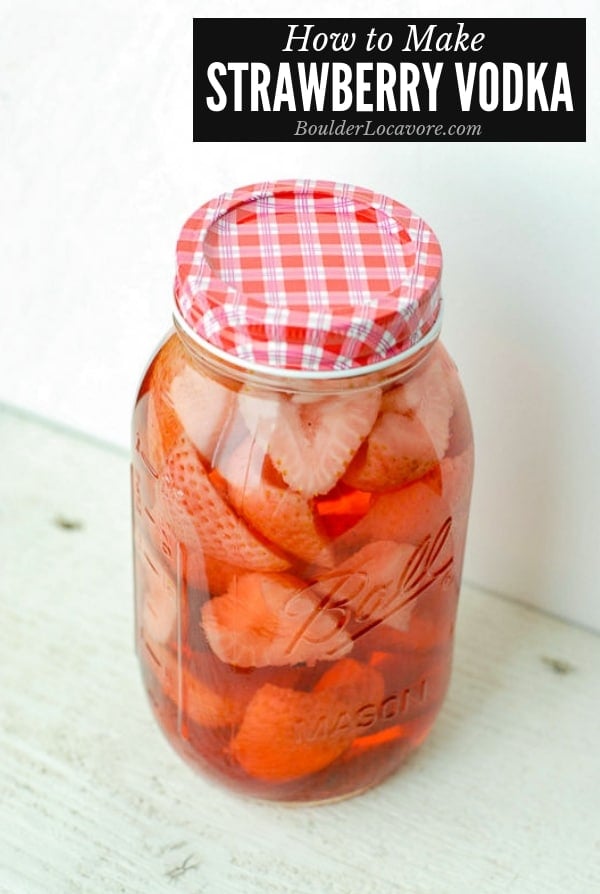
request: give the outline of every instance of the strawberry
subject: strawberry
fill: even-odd
[[[414,583],[415,571],[420,571],[419,563],[415,563],[416,548],[409,544],[401,544],[391,541],[378,541],[367,545],[333,569],[320,576],[316,589],[327,597],[326,606],[335,607],[344,614],[352,636],[357,638],[383,621],[402,626],[407,625],[413,606],[413,601],[419,590],[419,583]]]
[[[280,406],[282,399],[276,392],[257,389],[247,384],[241,388],[238,394],[238,405],[240,414],[253,441],[266,448],[279,416]]]
[[[353,730],[347,726],[336,726],[335,720],[345,711],[345,703],[333,689],[316,694],[265,684],[254,696],[248,706],[239,730],[232,743],[231,753],[248,773],[256,778],[271,782],[297,779],[323,769],[344,752],[351,743],[354,736]]]
[[[150,392],[145,392],[138,400],[135,408],[133,438],[134,453],[132,459],[132,490],[134,510],[139,516],[153,505],[156,494],[157,480],[165,459],[154,399]]]
[[[178,608],[176,585],[173,579],[167,572],[160,561],[140,537],[136,537],[136,581],[139,604],[142,635],[155,642],[164,643],[168,641],[175,628]]]
[[[283,665],[279,667],[270,666],[259,668],[255,667],[247,668],[223,663],[211,650],[201,651],[184,649],[184,658],[191,672],[200,680],[224,696],[238,698],[247,703],[259,688],[267,683],[289,688],[307,689],[306,681],[311,680],[315,673],[314,669],[307,670],[304,666]]]
[[[472,444],[472,432],[470,415],[456,365],[441,343],[437,343],[435,350],[437,357],[446,378],[446,383],[451,402],[452,410],[449,428],[449,442],[446,452],[446,456],[455,456],[468,449]]]
[[[469,410],[467,404],[464,394],[461,389],[461,392],[455,396],[453,414],[450,421],[450,439],[447,454],[449,456],[456,456],[472,448],[473,438],[472,428]]]
[[[361,710],[379,703],[383,695],[383,680],[378,671],[354,661],[344,660],[325,673],[312,692],[299,692],[292,689],[267,684],[257,691],[249,704],[238,732],[232,743],[232,753],[247,772],[257,778],[269,781],[282,781],[296,779],[318,771],[329,765],[347,749],[360,730],[362,719]]]
[[[159,420],[157,408],[157,399],[152,392],[148,392],[143,399],[146,403],[146,456],[156,477],[160,474],[166,457],[174,445],[181,432],[181,427],[177,419],[170,410],[165,411],[168,415]],[[165,407],[161,400],[160,405]]]
[[[269,437],[269,453],[274,465],[290,487],[308,498],[331,490],[344,473],[356,452],[374,424],[382,395],[378,389],[373,389],[341,396],[321,397],[309,400],[296,396],[280,402],[278,415]]]
[[[378,419],[368,439],[350,465],[344,476],[344,482],[359,490],[375,492],[391,490],[423,476],[436,464],[437,458],[432,442],[425,428],[419,419],[393,412],[383,412]]]
[[[404,383],[385,393],[382,402],[382,411],[399,413],[412,418],[419,419],[429,438],[437,457],[441,458],[447,449],[449,436],[449,421],[452,414],[452,403],[448,380],[449,376],[448,366],[451,362],[445,352],[440,352],[437,345],[422,365]]]
[[[205,460],[209,460],[223,435],[223,430],[231,424],[235,402],[235,391],[195,367],[192,359],[186,351],[179,336],[174,334],[160,347],[148,375],[148,405],[146,414],[148,457],[157,474],[161,472],[166,458],[184,431]]]
[[[440,466],[442,477],[443,496],[455,514],[467,514],[471,494],[471,490],[474,467],[474,456],[472,446],[459,454],[445,458]]]
[[[404,383],[384,393],[381,404],[381,412],[366,442],[349,467],[344,477],[345,482],[361,490],[377,492],[394,489],[421,477],[433,468],[446,451],[449,440],[449,423],[452,412],[452,404],[447,382],[447,373],[444,357],[434,349],[433,355]]]
[[[229,563],[234,560],[235,564],[254,570],[277,571],[288,567],[289,562],[260,541],[235,514],[209,476],[197,452],[187,437],[182,435],[168,458],[160,481],[156,503],[152,511],[163,554],[170,560],[172,566],[181,560],[176,557],[182,549],[187,563],[203,564],[203,556]]]
[[[445,520],[451,515],[450,506],[442,494],[440,469],[447,470],[447,459],[425,476],[393,492],[379,494],[374,499],[366,515],[355,526],[339,537],[335,545],[336,553],[343,556],[365,545],[378,540],[392,540],[402,543],[418,544],[429,535],[438,531]]]
[[[314,512],[311,503],[299,493],[288,488],[274,471],[269,475],[269,461],[260,445],[248,437],[231,456],[222,472],[228,482],[229,496],[233,506],[261,535],[281,549],[309,563],[313,562],[319,554],[321,564],[331,563],[331,551],[326,534]]]
[[[201,548],[189,549],[182,545],[178,547],[176,539],[166,520],[163,506],[158,502],[156,506],[148,509],[143,518],[143,527],[147,538],[172,577],[181,581],[183,586],[190,587],[212,595],[219,595],[227,589],[232,577],[236,574],[245,573],[245,569],[222,558],[216,558],[208,554]]]
[[[202,624],[208,641],[213,651],[222,661],[235,666],[248,667],[280,666],[300,663],[313,664],[319,660],[332,660],[350,651],[352,644],[347,634],[339,628],[338,615],[323,610],[316,595],[299,579],[287,574],[266,574],[250,573],[234,578],[226,594],[207,601],[202,610]]]
[[[455,572],[460,578],[464,554],[474,467],[474,455],[472,446],[458,455],[448,457],[440,464],[443,476],[443,491],[446,502],[451,507],[452,519],[452,533],[455,546]]]
[[[221,695],[191,672],[184,662],[177,660],[176,654],[160,643],[150,642],[147,647],[151,662],[150,668],[159,682],[166,697],[194,723],[207,727],[233,726],[238,724],[244,712],[245,704],[243,699]]]
[[[199,372],[192,366],[188,364],[173,377],[165,397],[175,413],[188,437],[203,458],[210,462],[220,439],[226,437],[228,427],[233,420],[233,412],[235,405],[235,393],[207,375]]]
[[[384,682],[380,674],[372,667],[350,658],[346,658],[338,661],[331,667],[326,670],[315,686],[313,691],[318,692],[335,689],[346,698],[351,697],[357,704],[368,703],[378,704],[383,698],[384,692]]]
[[[147,456],[154,471],[157,476],[161,473],[164,462],[182,433],[182,425],[173,407],[169,394],[169,388],[174,377],[185,368],[186,355],[178,335],[173,334],[163,343],[154,360],[149,372],[149,390],[147,396],[146,427]]]
[[[202,562],[203,567],[202,571],[205,583],[201,588],[207,593],[213,596],[221,595],[228,589],[234,577],[245,573],[246,569],[240,566],[209,555],[204,555]]]
[[[440,554],[439,569],[445,564],[447,567],[431,581],[423,580],[424,585],[414,603],[414,609],[410,615],[409,624],[402,627],[398,625],[396,617],[392,617],[387,623],[397,631],[399,638],[397,648],[408,655],[415,650],[424,650],[450,646],[454,629],[459,588],[459,581],[456,574],[455,557],[445,550]]]

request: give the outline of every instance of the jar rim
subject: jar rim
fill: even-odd
[[[177,332],[182,334],[212,358],[225,364],[240,374],[254,374],[271,378],[275,381],[285,380],[298,383],[318,382],[322,383],[364,379],[405,365],[436,342],[441,334],[443,308],[441,302],[438,315],[434,324],[420,340],[403,351],[371,364],[358,367],[334,370],[298,370],[258,363],[240,358],[216,346],[201,336],[187,322],[177,307],[173,310],[173,321]]]

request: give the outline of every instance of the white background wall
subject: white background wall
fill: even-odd
[[[131,404],[146,358],[169,324],[175,240],[182,222],[193,208],[223,190],[260,179],[303,176],[345,180],[388,193],[417,210],[437,231],[445,252],[445,341],[460,366],[472,409],[477,445],[477,471],[466,572],[470,580],[600,629],[600,475],[598,468],[600,432],[600,351],[600,287],[596,270],[599,251],[599,28],[592,2],[429,2],[253,2],[222,2],[81,0],[0,0],[0,399],[124,446],[128,444]],[[193,15],[308,16],[470,17],[478,15],[521,16],[588,16],[588,140],[586,144],[453,143],[192,144],[191,57]]]

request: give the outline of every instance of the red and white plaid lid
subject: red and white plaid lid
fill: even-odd
[[[199,208],[184,225],[177,246],[177,272],[174,291],[178,317],[193,334],[241,364],[282,370],[319,373],[360,369],[395,357],[421,342],[432,330],[440,313],[441,248],[435,235],[423,220],[394,200],[362,188],[320,180],[287,180],[251,185],[222,195]]]

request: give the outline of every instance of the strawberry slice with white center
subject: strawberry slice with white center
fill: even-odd
[[[332,660],[346,654],[352,647],[352,641],[344,630],[340,629],[338,613],[324,611],[319,599],[303,581],[288,574],[265,574],[251,573],[234,578],[226,593],[205,603],[202,610],[202,622],[207,639],[214,653],[223,661],[234,666],[249,667],[280,666],[300,663],[313,664],[320,660]]]
[[[331,565],[332,553],[326,533],[314,513],[311,503],[299,493],[285,486],[275,471],[269,476],[270,460],[265,456],[263,448],[251,438],[247,438],[231,456],[222,472],[228,483],[229,496],[234,507],[256,530],[275,545],[309,563],[314,562],[319,556],[321,564]]]
[[[444,356],[435,349],[431,357],[403,384],[385,394],[382,401],[382,410],[386,412],[390,411],[419,420],[427,434],[438,458],[443,456],[448,446],[449,438],[449,424],[453,410],[453,406],[449,386],[449,377]]]
[[[373,427],[380,406],[381,394],[377,388],[348,395],[326,397],[308,401],[294,398],[280,402],[278,418],[269,439],[269,452],[274,465],[290,487],[307,498],[330,491],[344,473],[358,449]]]
[[[174,557],[177,552],[177,543],[182,544],[188,557],[206,555],[229,563],[233,560],[236,564],[252,570],[279,571],[289,567],[289,562],[259,540],[237,516],[218,490],[206,471],[198,453],[189,439],[183,434],[167,459],[153,513],[163,545],[163,552]]]
[[[167,398],[187,435],[203,458],[210,462],[220,439],[225,437],[235,404],[235,393],[220,383],[200,373],[188,365],[175,375],[169,387]]]

